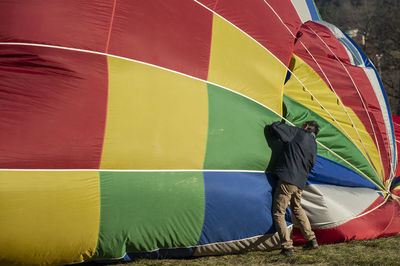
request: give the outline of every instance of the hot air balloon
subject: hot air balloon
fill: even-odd
[[[263,0],[207,0],[97,1],[74,0],[67,3],[59,1],[24,1],[0,2],[0,261],[4,263],[29,264],[58,264],[107,259],[131,259],[135,257],[180,257],[225,254],[247,251],[277,249],[280,244],[271,216],[272,194],[277,181],[271,173],[282,145],[264,131],[265,126],[277,121],[299,126],[306,120],[316,120],[321,126],[318,142],[318,157],[301,201],[321,244],[394,235],[400,232],[399,202],[392,186],[397,164],[396,143],[392,118],[381,81],[373,65],[352,40],[336,27],[321,20],[312,0]],[[287,222],[297,244],[304,242],[287,211]]]

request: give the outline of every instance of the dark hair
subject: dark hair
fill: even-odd
[[[303,128],[308,127],[308,129],[309,129],[317,136],[319,132],[319,126],[317,122],[315,121],[307,121],[303,124]]]

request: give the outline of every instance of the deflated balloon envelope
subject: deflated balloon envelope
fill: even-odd
[[[43,2],[0,2],[0,173],[1,213],[0,262],[22,264],[61,264],[93,260],[145,257],[183,257],[234,253],[249,250],[272,250],[280,246],[271,215],[272,196],[276,181],[271,173],[282,146],[264,127],[277,120],[299,126],[306,120],[319,122],[318,156],[302,200],[320,244],[395,235],[400,231],[400,223],[396,174],[397,156],[394,125],[382,84],[373,65],[352,40],[337,28],[321,19],[312,1],[211,0],[191,1],[97,1]],[[295,243],[304,242],[300,234],[294,227]],[[287,219],[289,229],[293,228],[288,210]]]

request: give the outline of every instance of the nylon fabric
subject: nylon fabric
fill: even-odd
[[[282,143],[271,135],[266,126],[278,121],[299,126],[309,119],[320,123],[318,155],[303,197],[303,205],[309,213],[319,243],[390,236],[400,232],[400,206],[396,196],[400,196],[399,178],[392,178],[390,160],[396,160],[392,122],[386,96],[375,68],[354,43],[336,27],[321,21],[313,0],[151,0],[125,0],[29,1],[0,1],[0,152],[0,265],[60,265],[92,260],[111,262],[141,258],[178,258],[277,249],[281,243],[272,222],[272,195],[276,181],[273,172],[282,149]],[[292,231],[290,210],[286,208],[282,224]],[[294,243],[305,243],[294,227]],[[295,79],[300,78],[314,96],[310,95]],[[324,110],[328,111],[339,121],[338,126]],[[345,105],[343,110],[333,90]]]
[[[202,169],[204,161],[207,133],[208,111],[207,87],[205,82],[200,81],[171,72],[146,65],[125,60],[109,57],[109,91],[107,121],[103,151],[101,165],[101,169]]]
[[[285,85],[284,90],[284,94],[300,103],[320,116],[337,128],[344,135],[354,143],[367,160],[371,161],[380,176],[381,181],[384,179],[382,164],[374,141],[368,133],[363,124],[358,118],[351,108],[344,106],[338,103],[338,99],[334,92],[330,90],[328,86],[313,69],[309,66],[300,58],[294,55],[292,59],[291,66],[292,71],[297,78],[302,82],[302,84],[296,79],[292,77]],[[334,117],[337,122],[332,121]]]
[[[57,49],[50,49],[41,47],[7,46],[0,46],[0,140],[0,168],[11,169],[97,169],[99,165],[102,149],[107,98],[107,62],[104,56]]]
[[[207,245],[197,246],[194,250],[193,256],[197,257],[198,256],[217,255],[230,254],[241,253],[249,251],[270,251],[275,250],[280,243],[279,237],[277,233],[273,234],[267,233],[261,236],[257,236],[250,238],[233,241],[215,243]],[[290,235],[292,232],[292,225],[288,228]]]
[[[291,0],[292,5],[294,6],[296,10],[298,15],[302,22],[303,23],[307,21],[312,20],[311,14],[307,4],[307,1],[305,0]]]
[[[368,78],[363,69],[357,66],[352,65],[348,52],[330,29],[316,22],[306,22],[301,29],[301,36],[295,46],[294,53],[303,60],[328,84],[328,80],[346,107],[351,108],[362,123],[375,144],[375,134],[377,139],[378,145],[384,166],[384,173],[378,172],[382,179],[390,175],[390,160],[388,156],[389,150],[386,133],[386,126],[380,109],[380,105],[375,94]],[[300,43],[300,41],[311,51],[313,56],[322,68],[327,78],[327,80],[312,58]],[[363,100],[366,108],[363,107]],[[340,59],[340,63],[336,58]],[[334,53],[332,55],[331,49]],[[323,40],[321,41],[318,36]],[[367,110],[369,114],[368,118]]]
[[[204,222],[202,232],[197,245],[201,245],[243,239],[259,235],[263,235],[273,227],[272,217],[265,214],[271,213],[272,203],[272,186],[268,181],[274,181],[272,177],[266,178],[265,173],[227,172],[205,172],[204,177],[205,195],[206,201]],[[243,224],[248,225],[243,228]],[[230,206],[236,206],[232,209]]]
[[[99,180],[98,172],[82,172],[20,171],[0,171],[0,206],[1,212],[0,227],[4,228],[0,232],[0,264],[5,265],[9,264],[50,265],[64,264],[74,262],[80,262],[90,259],[94,254],[96,247],[99,229],[100,209]]]
[[[347,138],[337,129],[334,126],[314,112],[303,105],[287,96],[284,96],[284,102],[287,112],[286,118],[291,121],[296,125],[300,127],[305,121],[314,120],[320,125],[320,131],[317,137],[317,141],[318,141],[343,158],[372,180],[379,186],[383,186],[381,181],[378,177],[369,163],[357,148],[353,145],[351,141]],[[359,173],[355,168],[348,164],[337,156],[320,145],[318,145],[318,155],[327,158]]]
[[[128,252],[141,252],[153,250],[160,248],[175,248],[195,245],[199,239],[203,223],[205,203],[203,174],[199,172],[100,172],[101,196],[101,210],[99,240],[94,258],[121,258]]]
[[[400,154],[400,117],[395,115],[392,115],[394,127],[395,136],[396,140],[397,154]],[[400,156],[398,156],[397,161],[397,169],[395,173],[395,177],[399,177],[400,175],[400,163],[399,165],[400,160]]]
[[[207,143],[207,147],[204,165],[204,169],[260,170],[271,169],[276,160],[277,154],[273,153],[272,146],[275,151],[282,145],[276,140],[271,140],[267,141],[264,134],[264,126],[280,119],[278,115],[250,100],[244,97],[214,85],[208,84],[209,110],[209,119]],[[249,160],[242,160],[243,156]]]
[[[308,216],[313,228],[317,229],[330,228],[335,227],[353,219],[374,203],[374,202],[379,196],[375,190],[368,188],[345,187],[332,185],[318,184],[312,184],[314,185],[307,186],[302,195],[302,205]]]
[[[389,147],[387,156],[391,159],[391,163],[395,165],[397,155],[394,142],[395,140],[393,125],[391,118],[391,113],[389,103],[381,80],[379,77],[378,72],[372,63],[354,41],[348,36],[333,25],[321,21],[318,23],[322,23],[333,31],[335,35],[343,44],[346,43],[345,48],[351,51],[352,55],[356,54],[360,57],[363,62],[363,65],[360,65],[368,78],[376,96],[376,98],[380,106],[381,113],[386,130],[388,143],[384,144]]]
[[[2,1],[0,4],[0,29],[2,41],[47,44],[104,52],[106,47],[108,33],[113,6],[113,1],[103,0],[90,0],[72,1],[67,4],[59,4],[61,2],[40,0],[38,1]]]
[[[240,253],[250,251],[272,251],[278,246],[280,242],[277,234],[270,234],[268,233],[263,235],[249,238],[232,241],[214,243],[212,244],[201,245],[191,248],[162,249],[151,252],[139,253],[129,253],[123,257],[123,261],[134,261],[140,258],[154,259],[171,258],[179,258],[190,257],[223,255],[228,253],[231,254]],[[292,225],[288,228],[290,235],[292,232]]]
[[[208,77],[208,81],[227,88],[251,98],[267,106],[276,112],[281,113],[281,104],[280,100],[282,96],[281,88],[286,74],[286,67],[279,62],[272,54],[262,47],[249,37],[227,22],[214,14],[213,21],[213,31],[211,47],[210,63]]]
[[[313,21],[317,21],[320,20],[319,16],[318,11],[315,5],[314,0],[306,0],[306,1],[310,14]]]
[[[113,19],[112,31],[110,37],[110,44],[109,53],[112,54],[153,64],[180,72],[203,79],[207,78],[210,54],[210,47],[212,31],[212,22],[213,18],[211,13],[193,1],[169,0],[153,0],[151,1],[116,1],[116,10]]]
[[[295,38],[291,33],[287,31],[286,26],[293,32],[297,32],[301,24],[302,24],[289,0],[276,0],[264,2],[263,0],[252,1],[251,5],[248,2],[240,0],[199,0],[199,2],[218,14],[243,31],[248,34],[279,59],[285,66],[289,63]],[[286,25],[282,24],[274,12],[277,12],[284,21],[287,21]],[[270,27],[271,24],[275,26]]]
[[[308,182],[312,183],[342,186],[357,187],[363,187],[378,190],[379,188],[374,184],[363,176],[353,170],[333,161],[318,155],[314,167],[311,171],[309,177]]]
[[[318,238],[320,244],[326,243],[343,242],[353,240],[358,240],[369,239],[394,235],[400,230],[400,220],[398,214],[400,207],[397,201],[389,201],[374,211],[362,216],[353,219],[341,225],[335,227],[324,229],[316,229],[315,232]],[[293,232],[293,241],[298,244],[304,243],[299,231],[295,228]],[[380,196],[368,209],[375,208],[385,200]]]

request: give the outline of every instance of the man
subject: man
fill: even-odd
[[[310,223],[300,203],[302,191],[304,188],[310,172],[314,165],[317,152],[317,146],[315,138],[319,131],[319,127],[316,121],[308,121],[303,124],[302,129],[277,122],[275,122],[269,127],[272,133],[284,143],[284,147],[276,166],[275,173],[279,179],[278,180],[274,196],[272,213],[276,229],[280,237],[282,244],[282,249],[281,253],[289,256],[294,253],[293,246],[293,242],[288,231],[285,218],[286,207],[290,204],[293,219],[299,227],[306,240],[305,249],[313,249],[318,248],[318,244],[316,240],[315,235],[311,228]]]

